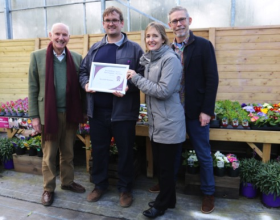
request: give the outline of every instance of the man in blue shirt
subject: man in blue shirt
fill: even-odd
[[[140,98],[139,91],[129,80],[128,82],[125,95],[119,92],[110,93],[96,92],[88,89],[90,72],[92,62],[108,63],[129,65],[129,69],[133,69],[138,73],[143,73],[144,67],[139,64],[139,60],[143,53],[143,51],[139,45],[127,39],[126,33],[120,32],[124,25],[123,13],[117,8],[112,6],[106,9],[103,14],[103,26],[106,34],[102,40],[94,44],[90,49],[87,55],[82,62],[80,69],[80,83],[87,93],[87,114],[89,118],[93,162],[91,175],[96,188],[87,196],[87,201],[92,202],[98,201],[108,188],[108,178],[107,180],[109,151],[111,138],[114,137],[117,145],[119,157],[118,164],[118,176],[119,178],[117,186],[120,194],[120,205],[123,207],[128,207],[133,203],[132,188],[134,174],[133,169],[133,148],[135,136],[135,126],[139,114]]]

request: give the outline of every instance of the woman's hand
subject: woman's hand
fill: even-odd
[[[132,78],[133,76],[137,74],[134,70],[129,69],[127,72],[127,78],[128,80]]]

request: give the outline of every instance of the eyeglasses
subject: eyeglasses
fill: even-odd
[[[169,22],[173,24],[173,25],[177,25],[178,22],[180,22],[180,24],[184,24],[185,23],[187,18],[186,17],[184,18],[179,18],[178,20],[176,19],[172,21]]]
[[[107,19],[103,21],[104,23],[108,24],[112,23],[113,24],[117,24],[121,21],[116,19],[111,20]]]

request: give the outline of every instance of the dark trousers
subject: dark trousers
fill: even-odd
[[[199,161],[200,165],[200,170],[201,190],[205,195],[210,195],[214,194],[215,190],[215,182],[213,174],[213,163],[211,155],[211,147],[209,141],[209,125],[205,126],[201,126],[199,120],[186,120],[186,126],[187,132],[190,138],[190,140],[193,146]]]
[[[104,190],[108,188],[108,170],[109,150],[111,139],[114,136],[118,151],[118,175],[119,179],[117,185],[119,192],[131,191],[132,189],[134,173],[133,166],[133,147],[135,139],[135,127],[136,121],[123,121],[111,122],[111,111],[95,110],[93,118],[89,118],[90,127],[90,131],[92,150],[92,156],[93,160],[92,171],[91,175],[96,188],[102,189]]]
[[[182,162],[181,164],[182,151],[182,147],[183,143],[180,143],[177,149],[176,155],[175,157],[174,172],[174,180],[176,184],[177,179],[177,175],[181,166]],[[156,159],[154,155],[155,155],[153,148],[152,149],[153,157],[153,161],[156,161],[157,157]],[[159,180],[159,173],[157,173],[158,178]],[[156,162],[153,163],[156,164]]]
[[[160,191],[157,197],[156,198],[154,206],[156,209],[165,210],[169,207],[175,206],[176,202],[176,191],[174,177],[174,172],[175,161],[176,155],[181,144],[163,144],[157,143],[152,141],[153,152],[155,160],[156,167],[159,178]]]

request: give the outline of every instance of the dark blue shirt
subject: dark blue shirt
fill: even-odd
[[[108,63],[112,63],[115,64],[116,62],[116,51],[118,47],[116,44],[107,44],[103,46],[98,50],[94,60],[94,62]],[[100,109],[112,109],[113,107],[113,94],[104,92],[98,92],[94,93],[94,107]]]

